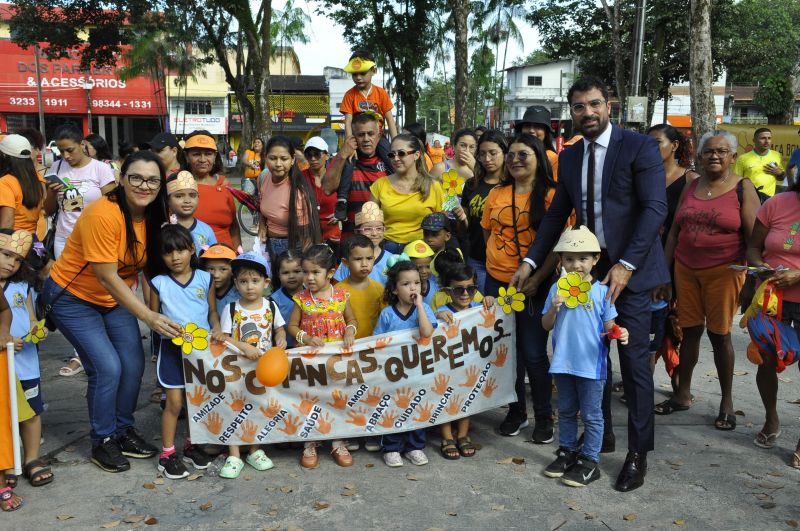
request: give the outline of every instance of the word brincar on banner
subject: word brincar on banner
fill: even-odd
[[[453,326],[440,322],[432,338],[420,338],[416,329],[360,339],[349,350],[336,343],[318,349],[300,348],[289,350],[289,373],[283,384],[272,388],[263,387],[255,377],[256,363],[215,344],[204,350],[192,350],[183,360],[191,438],[194,443],[229,444],[256,444],[364,437],[429,427],[507,404],[515,400],[515,322],[513,314],[505,314],[498,303],[494,309],[473,308],[456,314]]]

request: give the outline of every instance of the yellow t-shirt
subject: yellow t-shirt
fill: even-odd
[[[769,150],[766,155],[761,156],[755,150],[739,155],[736,162],[734,172],[738,175],[750,179],[754,186],[766,195],[771,196],[775,195],[777,181],[775,177],[765,172],[762,168],[766,165],[775,162],[781,170],[785,169],[782,162],[782,157],[780,153],[774,150]]]
[[[443,306],[452,302],[450,295],[440,287],[440,291],[435,293],[431,301],[430,307],[436,311],[437,311]],[[484,298],[482,294],[476,291],[475,295],[473,297],[473,302],[478,303],[482,303]]]
[[[133,226],[137,241],[137,256],[133,259],[128,251],[124,217],[116,203],[104,197],[89,205],[80,216],[71,233],[61,254],[51,270],[51,277],[54,282],[79,298],[96,305],[110,308],[117,305],[116,300],[99,282],[91,265],[80,271],[88,263],[113,263],[117,265],[119,276],[128,286],[132,286],[139,272],[146,265],[146,221],[134,222]]]
[[[432,183],[428,197],[423,202],[421,192],[416,192],[408,194],[396,191],[388,177],[382,177],[373,183],[370,189],[372,194],[379,203],[384,215],[384,222],[386,229],[384,237],[390,241],[401,244],[406,244],[422,238],[423,234],[421,224],[424,217],[430,213],[442,211],[444,200],[444,192],[440,183],[436,181]]]
[[[368,287],[365,289],[357,289],[353,287],[348,276],[348,278],[336,284],[336,286],[348,292],[350,296],[350,303],[358,324],[357,328],[356,339],[370,336],[376,325],[380,314],[384,306],[383,298],[384,288],[381,284],[372,279],[368,279]]]

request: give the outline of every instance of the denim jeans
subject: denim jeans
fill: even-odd
[[[93,447],[99,445],[105,438],[123,435],[129,428],[134,426],[134,415],[144,369],[144,353],[137,319],[123,307],[106,308],[89,303],[66,291],[61,296],[62,288],[50,279],[46,280],[42,293],[45,303],[52,304],[51,319],[66,338],[76,348],[88,378],[87,400],[91,430],[90,435]]]
[[[413,450],[424,450],[426,443],[426,429],[417,429],[412,431],[383,435],[381,439],[382,452],[386,453],[391,452],[397,452],[404,453]]]
[[[584,425],[584,438],[580,456],[598,463],[603,438],[604,426],[602,407],[602,399],[605,380],[596,380],[565,374],[555,374],[554,377],[558,393],[559,421],[559,445],[572,451],[577,451],[577,417],[579,412]]]
[[[387,240],[384,240],[383,245],[383,249],[388,252],[398,255],[402,253],[404,249],[407,244],[402,244]]]
[[[487,274],[486,270],[485,261],[481,261],[471,258],[467,258],[467,265],[473,268],[476,273],[477,279],[477,287],[480,293],[485,294],[486,284],[486,278]]]
[[[272,252],[271,256],[277,259],[278,255],[285,251],[289,249],[289,242],[288,238],[274,237],[270,237],[268,240],[267,245],[269,245]]]
[[[524,379],[527,372],[532,396],[535,419],[552,419],[552,380],[549,372],[550,364],[547,352],[548,332],[541,326],[542,310],[550,285],[544,282],[535,295],[527,300],[525,310],[515,313],[516,323],[516,348],[517,370],[515,388],[517,401],[509,406],[527,417],[527,410]],[[485,294],[497,297],[500,287],[507,285],[487,273]]]

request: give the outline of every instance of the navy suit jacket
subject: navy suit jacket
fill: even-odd
[[[637,267],[626,288],[636,292],[643,291],[671,282],[659,234],[667,213],[665,172],[657,143],[647,136],[613,126],[611,136],[605,159],[602,177],[602,219],[608,255],[612,265],[621,259]],[[563,151],[559,157],[559,181],[551,206],[542,221],[527,255],[538,265],[544,263],[545,257],[554,247],[573,209],[577,212],[577,225],[587,225],[581,207],[582,196],[581,173],[585,142],[581,141]]]

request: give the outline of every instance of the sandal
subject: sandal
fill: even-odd
[[[54,478],[50,465],[49,466],[40,459],[34,459],[34,460],[24,465],[23,470],[24,477],[27,478],[31,486],[38,487],[46,485],[52,482]]]
[[[674,399],[670,398],[654,406],[654,413],[660,415],[669,415],[675,412],[690,410],[690,406],[686,406],[673,401]]]
[[[735,414],[720,413],[715,420],[714,425],[715,428],[722,431],[730,431],[735,429],[737,424],[737,420]]]
[[[456,445],[456,441],[453,439],[442,439],[440,449],[441,454],[445,459],[452,460],[456,460],[460,458],[460,451]]]
[[[263,450],[259,450],[255,452],[248,455],[245,462],[255,469],[259,471],[264,471],[273,468],[274,465],[270,458],[267,456]]]
[[[81,361],[78,357],[72,357],[69,361],[67,365],[63,367],[59,370],[59,375],[65,377],[74,376],[79,373],[85,371]],[[71,367],[70,365],[75,364],[73,363],[77,363],[77,367]]]
[[[796,469],[800,470],[800,449],[798,449],[792,454],[792,458],[789,463],[789,466]]]
[[[16,511],[24,505],[24,502],[22,498],[14,493],[12,487],[5,487],[0,490],[0,509],[5,512],[9,512]],[[13,502],[17,502],[16,506]]]
[[[461,456],[466,457],[470,457],[474,456],[477,450],[476,446],[472,442],[470,436],[468,436],[458,438],[457,442],[457,446]]]
[[[5,474],[6,482],[6,486],[7,486],[11,488],[16,488],[16,487],[18,483],[18,476],[14,474],[8,473]]]
[[[758,447],[766,449],[771,449],[775,446],[776,440],[781,434],[781,430],[778,430],[776,433],[766,434],[762,431],[758,432],[753,442]]]
[[[241,472],[244,467],[244,462],[239,458],[233,456],[229,456],[226,460],[224,465],[221,469],[219,473],[219,477],[227,479],[234,479],[238,478]]]

